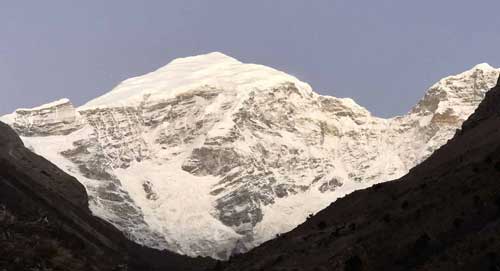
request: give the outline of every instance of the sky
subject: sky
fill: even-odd
[[[426,89],[441,78],[467,70],[480,63],[486,62],[500,68],[500,0],[438,0],[405,1],[397,0],[313,0],[211,0],[130,1],[126,0],[52,0],[36,1],[17,0],[0,2],[0,115],[11,112],[20,107],[31,107],[66,97],[76,105],[80,105],[109,91],[122,80],[152,71],[177,58],[217,51],[224,53],[245,62],[263,64],[291,74],[308,83],[320,94],[351,98],[377,116],[389,117],[406,113],[423,95]]]

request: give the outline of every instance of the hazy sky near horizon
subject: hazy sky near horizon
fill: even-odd
[[[464,71],[479,63],[486,62],[500,68],[500,0],[461,1],[451,0],[434,0],[410,1],[392,0],[366,1],[304,0],[204,1],[178,0],[161,1],[95,0],[80,1],[58,0],[34,1],[19,0],[0,2],[0,115],[11,112],[18,107],[31,107],[65,97],[78,106],[107,92],[124,79],[153,71],[176,58],[216,51],[232,56],[242,61],[267,65],[294,75],[312,85],[315,92],[340,97],[350,97],[376,115],[386,117],[405,113],[419,100],[429,86],[442,77]]]

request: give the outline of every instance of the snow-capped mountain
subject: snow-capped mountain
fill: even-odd
[[[126,80],[108,93],[76,108],[66,99],[31,109],[20,109],[0,119],[11,125],[21,136],[26,145],[78,179],[87,188],[93,213],[109,221],[128,234],[130,239],[154,248],[165,248],[182,254],[227,258],[230,254],[242,252],[293,228],[304,221],[308,215],[324,208],[337,198],[355,190],[400,177],[447,141],[482,100],[487,90],[494,86],[500,71],[483,63],[466,72],[445,78],[431,87],[421,101],[406,115],[389,119],[377,118],[350,99],[317,95],[306,82],[266,66],[244,63],[220,53],[211,54],[178,59],[151,73]]]

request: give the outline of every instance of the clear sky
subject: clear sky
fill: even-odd
[[[288,72],[309,83],[321,94],[352,98],[378,116],[392,116],[407,112],[418,100],[432,83],[445,76],[466,70],[479,63],[486,62],[500,68],[500,0],[427,0],[413,1],[391,0],[338,1],[334,0],[254,0],[250,1],[236,0],[177,0],[154,1],[100,0],[73,1],[69,0],[17,0],[0,2],[0,114],[11,112],[18,107],[30,107],[66,97],[78,105],[105,93],[122,80],[151,71],[166,64],[174,58],[216,51],[220,51],[242,61],[263,64]]]

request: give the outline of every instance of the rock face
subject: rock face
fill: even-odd
[[[96,270],[202,270],[212,265],[212,261],[207,259],[194,259],[164,251],[162,252],[140,246],[130,241],[117,229],[103,220],[92,215],[88,207],[89,199],[83,185],[48,161],[25,148],[22,141],[8,125],[0,123],[0,270]]]
[[[313,92],[310,86],[289,75],[265,66],[243,63],[219,53],[178,59],[154,72],[124,81],[111,91],[72,111],[68,106],[63,117],[55,113],[59,103],[46,105],[32,110],[19,110],[3,118],[21,135],[25,144],[75,177],[87,188],[91,210],[121,229],[133,240],[148,246],[167,249],[192,256],[201,255],[224,259],[233,253],[240,253],[293,228],[303,222],[309,214],[319,211],[341,196],[376,183],[401,177],[449,139],[482,100],[487,90],[494,85],[500,71],[485,64],[478,65],[469,71],[443,79],[430,88],[422,100],[406,115],[389,119],[377,118],[350,99],[322,96]]]
[[[38,136],[61,135],[67,135],[81,128],[83,124],[79,119],[79,116],[71,102],[67,99],[61,99],[61,100],[35,108],[29,109],[17,109],[15,116],[16,120],[13,124],[15,129],[23,136]]]
[[[370,188],[355,192],[335,202],[292,231],[262,245],[244,255],[239,255],[213,270],[237,271],[256,270],[333,270],[358,271],[381,270],[497,270],[500,265],[500,181],[500,79],[499,84],[488,93],[473,115],[464,122],[462,127],[450,141],[400,179],[392,182],[377,184]],[[421,104],[417,108],[438,108],[430,103]]]

